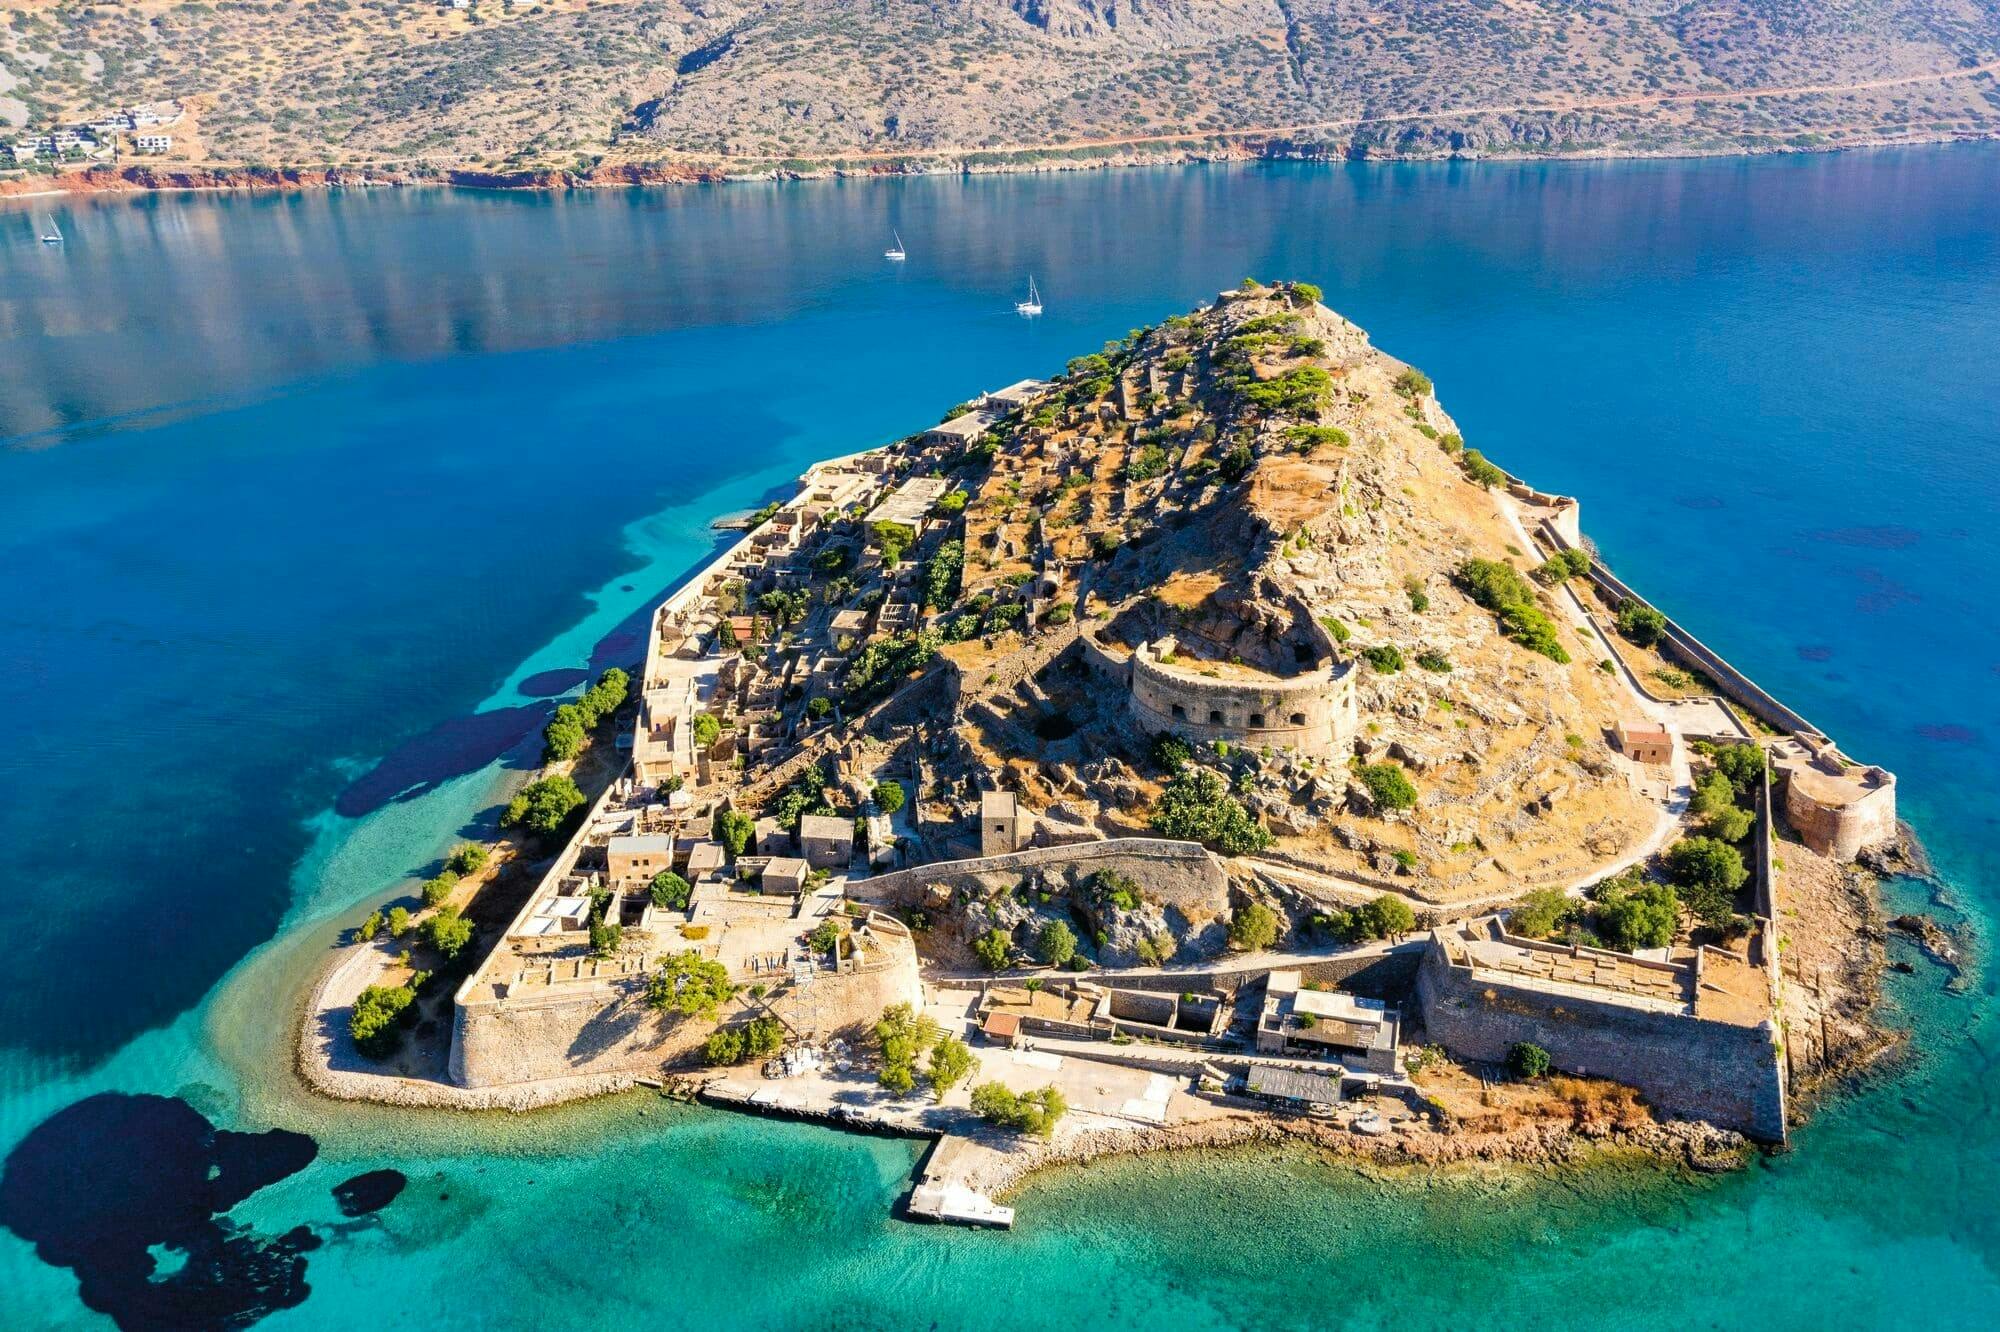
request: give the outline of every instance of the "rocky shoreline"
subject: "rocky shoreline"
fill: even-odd
[[[1040,174],[1125,168],[1255,162],[1493,162],[1660,160],[1812,154],[1890,147],[1915,147],[1990,140],[1992,135],[1953,133],[1940,135],[1878,136],[1837,143],[1680,145],[1636,152],[1597,147],[1574,150],[1440,149],[1422,152],[1336,151],[1327,145],[1286,140],[1204,143],[1192,135],[1188,146],[1118,151],[1097,155],[1057,157],[1022,151],[1016,160],[982,160],[978,155],[856,160],[853,164],[751,165],[744,163],[601,163],[582,172],[557,166],[501,170],[456,167],[322,166],[97,165],[59,175],[0,180],[0,198],[76,194],[199,191],[248,192],[299,192],[323,189],[440,187],[535,191],[898,177]]]

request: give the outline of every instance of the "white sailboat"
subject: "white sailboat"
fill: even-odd
[[[1016,304],[1017,313],[1025,317],[1035,317],[1043,313],[1043,306],[1033,276],[1030,274],[1027,299]]]
[[[52,215],[45,215],[49,229],[41,234],[40,239],[44,245],[61,245],[64,239]]]
[[[894,246],[884,252],[884,258],[894,262],[902,262],[906,260],[907,253],[898,233],[892,228],[892,236],[894,236]]]

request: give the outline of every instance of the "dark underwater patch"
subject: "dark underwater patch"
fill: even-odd
[[[313,1138],[281,1129],[257,1134],[219,1130],[184,1101],[163,1096],[104,1093],[76,1102],[38,1125],[13,1149],[0,1176],[0,1223],[33,1245],[42,1261],[74,1271],[83,1302],[126,1328],[234,1329],[298,1304],[308,1296],[304,1257],[321,1242],[305,1225],[270,1238],[229,1221],[225,1214],[255,1192],[306,1167],[318,1154]],[[157,1262],[151,1248],[166,1250],[168,1261]]]
[[[589,678],[589,672],[581,668],[559,668],[536,673],[522,680],[516,688],[521,695],[532,698],[552,698],[564,695]]]
[[[1689,495],[1676,498],[1675,503],[1683,508],[1699,511],[1711,511],[1726,508],[1726,502],[1722,497],[1713,495]]]
[[[348,1217],[357,1217],[379,1211],[395,1200],[407,1185],[407,1179],[402,1172],[392,1169],[381,1169],[363,1173],[334,1186],[332,1193],[342,1214]]]
[[[1897,525],[1858,525],[1838,528],[1817,530],[1808,534],[1811,540],[1831,544],[1877,550],[1901,550],[1917,545],[1923,536],[1915,529]]]
[[[544,726],[555,708],[544,701],[517,707],[496,709],[446,721],[399,747],[344,790],[335,802],[335,810],[345,818],[360,818],[393,802],[420,797],[449,779],[482,769]]]
[[[1920,737],[1937,742],[1957,744],[1978,744],[1980,737],[1978,731],[1966,725],[1954,723],[1921,724],[1914,728]]]
[[[1812,662],[1826,662],[1834,656],[1832,647],[1821,645],[1801,645],[1796,648],[1798,657],[1803,661]]]

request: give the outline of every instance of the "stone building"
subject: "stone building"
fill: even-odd
[[[1022,849],[1022,815],[1015,796],[1008,792],[984,792],[980,801],[980,856],[985,857],[1007,854]]]
[[[851,819],[820,815],[806,815],[801,819],[799,830],[802,856],[815,869],[846,869],[850,865],[854,848],[855,830]]]
[[[1150,733],[1173,732],[1197,742],[1219,740],[1259,747],[1287,748],[1309,755],[1338,755],[1350,749],[1358,727],[1353,663],[1325,661],[1292,676],[1280,676],[1239,663],[1182,658],[1175,638],[1164,637],[1135,649],[1119,668],[1128,687],[1131,713],[1141,728]],[[1117,660],[1101,650],[1092,656],[1100,662]]]
[[[1898,833],[1894,775],[1877,766],[1850,765],[1830,748],[1812,757],[1776,765],[1784,780],[1783,800],[1786,819],[1807,845],[1818,853],[1849,862],[1864,850],[1893,841]]]
[[[1672,761],[1673,744],[1671,735],[1664,725],[1648,720],[1621,720],[1614,727],[1614,734],[1621,752],[1638,764],[1665,765]]]

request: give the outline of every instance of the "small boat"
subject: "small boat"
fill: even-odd
[[[64,239],[52,215],[45,215],[49,229],[40,235],[41,242],[46,245],[61,245]]]
[[[1027,299],[1016,304],[1017,313],[1025,317],[1035,317],[1043,313],[1043,306],[1032,275],[1029,280],[1028,293]]]
[[[892,247],[884,252],[884,258],[894,262],[902,262],[906,260],[907,253],[898,233],[892,229],[892,236],[894,236],[894,243]]]

